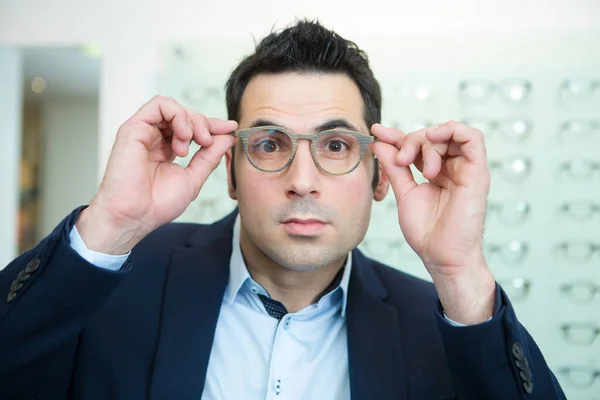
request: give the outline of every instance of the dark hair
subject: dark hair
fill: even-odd
[[[278,33],[273,32],[258,43],[254,53],[244,58],[231,74],[226,84],[226,104],[229,119],[239,121],[242,96],[248,83],[254,77],[260,74],[274,74],[291,72],[302,73],[321,73],[344,74],[351,78],[359,88],[365,106],[364,118],[368,127],[380,122],[382,102],[380,86],[370,68],[367,55],[354,43],[327,29],[317,21],[302,20]],[[372,186],[375,191],[379,177],[377,160],[375,160],[375,168]],[[235,180],[234,167],[232,158],[232,183],[235,189]]]

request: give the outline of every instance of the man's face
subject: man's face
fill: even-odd
[[[296,270],[317,269],[343,261],[349,251],[357,246],[363,239],[368,227],[374,194],[371,188],[374,170],[373,154],[368,148],[360,165],[349,174],[334,176],[321,171],[313,161],[308,140],[299,140],[295,157],[289,166],[281,172],[269,173],[255,169],[246,158],[241,142],[237,141],[235,155],[236,190],[231,183],[231,152],[227,156],[230,196],[238,201],[241,224],[241,242],[245,257],[264,262],[274,262],[284,267]],[[240,128],[247,128],[261,120],[260,125],[274,125],[284,127],[297,134],[316,133],[319,126],[334,120],[345,121],[340,127],[359,131],[368,135],[369,129],[364,120],[364,105],[359,89],[351,79],[342,74],[307,74],[288,73],[255,76],[247,85],[241,103]],[[374,197],[380,201],[387,193],[387,180],[383,176]]]

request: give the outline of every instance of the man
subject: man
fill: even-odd
[[[156,96],[120,127],[101,186],[90,205],[76,210],[36,247],[13,261],[0,275],[0,290],[5,298],[0,307],[0,398],[141,399],[556,399],[565,397],[533,340],[517,320],[509,301],[485,264],[481,242],[490,179],[481,132],[453,121],[407,135],[380,125],[381,93],[362,50],[317,23],[305,21],[267,37],[233,72],[226,86],[229,121],[210,119],[167,98]],[[408,243],[418,253],[433,280],[433,285],[368,259],[355,249],[367,232],[372,200],[383,200],[391,183],[396,198],[400,227]],[[171,224],[197,196],[203,184],[224,155],[227,163],[229,195],[238,201],[238,210],[212,225]],[[187,154],[191,140],[202,146],[184,169],[171,161]],[[431,182],[417,185],[408,166],[414,163]]]

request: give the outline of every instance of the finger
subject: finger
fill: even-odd
[[[402,131],[392,128],[386,127],[381,124],[375,124],[371,127],[371,131],[376,138],[380,141],[394,146],[399,149],[400,149],[404,141],[406,135]]]
[[[188,165],[185,169],[188,173],[194,185],[196,196],[210,174],[218,165],[220,161],[225,154],[227,150],[231,148],[235,143],[235,139],[233,136],[223,135],[213,136],[213,143],[209,146],[201,147],[193,156]]]
[[[426,136],[427,128],[424,128],[407,134],[404,140],[403,147],[396,159],[397,163],[402,166],[409,165],[414,162],[420,156],[422,146],[427,142]]]
[[[445,149],[437,149],[430,143],[425,143],[422,148],[421,152],[422,152],[423,163],[422,172],[424,177],[429,180],[433,179],[438,175],[441,170],[442,162],[442,154],[439,153],[443,150],[445,154]]]
[[[203,146],[209,146],[213,143],[213,139],[209,129],[208,119],[203,115],[194,111],[190,111],[188,115],[192,126],[193,132],[193,139],[198,145]]]
[[[161,96],[155,96],[136,113],[130,118],[129,122],[141,121],[147,124],[157,126],[164,126],[164,121],[169,122],[172,132],[172,137],[171,146],[176,155],[183,157],[187,155],[189,144],[193,136],[193,132],[188,119],[187,110],[172,98]],[[161,133],[165,136],[165,132],[161,129]],[[150,142],[152,138],[145,138]]]
[[[208,118],[209,130],[211,134],[216,135],[229,134],[237,129],[238,129],[238,123],[233,120],[223,120],[215,118]]]
[[[398,149],[394,146],[388,143],[380,142],[376,142],[371,145],[372,150],[378,158],[379,162],[382,167],[392,186],[397,202],[399,202],[404,196],[404,195],[417,186],[417,184],[412,174],[412,172],[408,166],[398,166],[395,161],[396,155],[398,153]]]
[[[460,154],[470,161],[480,163],[486,163],[486,154],[483,133],[477,129],[452,120],[446,123],[429,129],[426,134],[427,139],[433,143],[438,143],[447,142],[459,144]],[[453,145],[452,152],[456,151],[457,147]]]

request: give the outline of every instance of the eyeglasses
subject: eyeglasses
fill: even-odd
[[[565,241],[557,244],[557,251],[565,258],[576,263],[584,263],[588,261],[596,254],[600,254],[600,243],[596,243],[589,241],[573,242]]]
[[[505,243],[486,243],[484,246],[484,251],[487,259],[492,259],[497,255],[505,264],[517,264],[522,262],[525,258],[528,252],[529,247],[528,243],[518,240],[512,240]]]
[[[600,93],[600,80],[572,79],[566,79],[559,85],[559,96],[564,103],[570,103],[592,98],[596,95]]]
[[[568,382],[570,386],[583,389],[591,387],[593,385],[596,378],[600,377],[600,370],[592,367],[584,366],[566,366],[558,369],[558,372],[563,375]]]
[[[581,221],[587,221],[591,218],[597,213],[600,214],[600,203],[594,203],[593,201],[577,200],[578,201],[567,202],[560,205],[558,212],[574,220]]]
[[[504,290],[507,295],[511,301],[522,301],[527,298],[531,289],[532,284],[531,280],[524,278],[518,277],[510,279],[498,279],[498,283]]]
[[[560,328],[564,338],[567,342],[573,345],[584,346],[590,346],[600,334],[600,327],[592,323],[581,322],[579,323],[563,323]]]
[[[570,300],[575,303],[580,304],[587,304],[591,303],[595,295],[600,292],[600,286],[588,281],[581,281],[579,282],[565,283],[560,286],[560,291]]]
[[[459,83],[458,90],[461,101],[465,103],[479,104],[483,104],[490,100],[493,93],[497,92],[506,102],[520,104],[527,100],[532,90],[532,84],[528,80],[515,78],[516,79],[506,79],[497,83],[486,80],[464,80]]]
[[[515,157],[502,160],[494,160],[489,162],[490,171],[499,173],[505,180],[518,183],[524,181],[528,176],[531,169],[531,159],[524,157]]]
[[[571,119],[564,122],[560,125],[559,132],[559,136],[562,140],[575,141],[579,139],[589,140],[594,138],[600,139],[600,120]],[[587,141],[581,144],[587,145]]]
[[[352,172],[360,163],[369,144],[376,141],[375,137],[353,131],[341,129],[331,129],[312,135],[295,134],[281,127],[273,126],[262,126],[238,130],[231,134],[241,139],[247,159],[256,169],[266,172],[276,172],[284,170],[292,161],[297,149],[297,140],[302,139],[311,140],[311,152],[314,162],[320,170],[332,175],[343,175]]]
[[[567,161],[560,164],[558,168],[558,171],[561,177],[570,179],[578,181],[583,181],[592,179],[600,169],[600,162],[593,161],[591,160],[577,159],[575,160]]]
[[[531,211],[531,207],[529,202],[521,200],[517,200],[515,201],[491,202],[488,203],[487,213],[490,215],[493,214],[497,214],[499,220],[505,224],[510,225],[516,225],[525,222],[529,216]]]
[[[528,138],[533,128],[533,122],[528,119],[517,119],[490,120],[486,119],[467,119],[462,121],[465,124],[481,130],[486,138],[491,138],[498,136],[510,142],[523,142]]]

